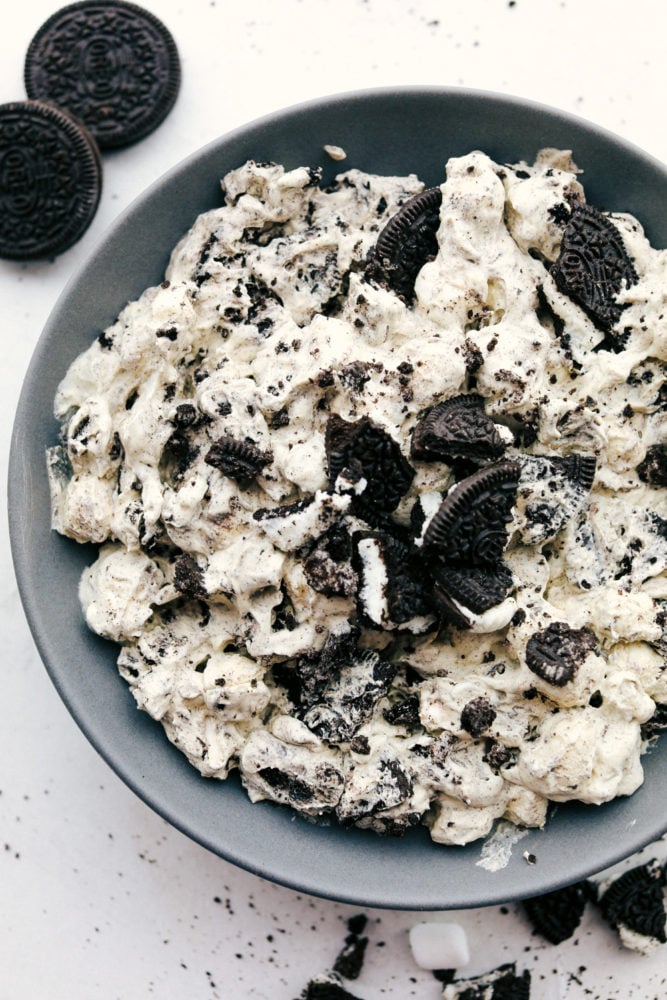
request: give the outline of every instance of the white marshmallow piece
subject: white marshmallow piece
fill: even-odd
[[[429,921],[415,924],[409,931],[409,941],[415,963],[424,970],[448,969],[458,969],[467,965],[471,961],[466,933],[463,927],[454,923]]]

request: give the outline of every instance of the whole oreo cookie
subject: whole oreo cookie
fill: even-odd
[[[507,525],[512,519],[512,508],[515,502],[520,470],[518,463],[508,461],[484,468],[463,480],[449,492],[429,524],[424,535],[424,548],[436,550],[446,563],[457,566],[497,566],[507,543]]]
[[[455,456],[477,459],[498,459],[506,448],[506,444],[493,421],[485,414],[483,397],[473,394],[453,397],[432,407],[420,419],[414,429],[411,444],[411,457],[415,460],[427,461],[448,460]]]
[[[364,277],[392,290],[406,303],[413,302],[416,277],[424,265],[436,257],[438,249],[437,235],[442,194],[439,187],[427,189],[407,201],[389,221],[379,235],[376,245],[370,252]]]
[[[0,105],[0,257],[12,259],[29,259],[55,256],[68,248],[82,236],[92,220],[100,198],[102,175],[99,152],[92,136],[67,113],[40,101],[24,101]]]
[[[610,219],[592,206],[584,204],[575,207],[564,230],[559,255],[551,269],[551,273],[559,289],[580,305],[597,326],[609,334],[620,318],[623,307],[616,299],[624,286],[637,283],[637,274],[618,230]],[[623,346],[620,337],[611,335],[612,345],[619,349]]]
[[[71,112],[86,125],[102,149],[122,147],[135,142],[151,132],[161,123],[173,106],[179,90],[181,77],[179,56],[173,37],[161,21],[151,13],[136,5],[119,0],[83,0],[60,9],[47,20],[32,38],[26,57],[24,72],[25,86],[29,97],[49,102]]]
[[[590,652],[597,648],[597,640],[590,628],[573,629],[564,622],[552,622],[547,628],[531,636],[526,645],[526,662],[529,669],[548,683],[561,687],[573,679],[579,666]]]

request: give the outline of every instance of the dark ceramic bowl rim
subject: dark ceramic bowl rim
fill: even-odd
[[[427,183],[437,183],[446,158],[478,147],[505,161],[529,158],[545,145],[573,149],[591,202],[607,209],[630,211],[643,221],[656,246],[667,245],[667,172],[661,163],[615,135],[573,115],[520,98],[475,90],[415,86],[366,90],[316,99],[260,118],[213,141],[171,169],[137,198],[104,235],[95,251],[71,279],[54,308],[33,355],[18,404],[10,452],[8,486],[10,538],[18,586],[33,638],[57,691],[88,740],[127,785],[169,823],[219,856],[260,876],[301,891],[358,905],[423,910],[449,909],[496,904],[549,891],[588,876],[624,858],[661,836],[666,830],[667,773],[664,744],[644,758],[646,783],[634,796],[599,807],[557,806],[543,831],[530,831],[516,847],[507,866],[494,873],[480,868],[480,842],[456,849],[433,845],[424,829],[414,830],[401,841],[335,825],[311,824],[267,802],[251,806],[237,780],[221,784],[202,778],[167,741],[160,726],[138,711],[114,666],[116,648],[92,635],[82,622],[75,591],[78,576],[95,552],[50,532],[43,449],[56,440],[57,426],[51,414],[53,393],[69,362],[145,287],[159,282],[170,249],[202,209],[219,203],[219,176],[247,158],[272,159],[290,166],[319,163],[329,175],[352,166],[384,172],[418,172]],[[345,163],[332,164],[322,151],[325,142],[343,146],[349,154]]]

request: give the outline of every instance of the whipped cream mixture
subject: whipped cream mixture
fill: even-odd
[[[659,469],[667,422],[667,252],[652,249],[634,217],[600,211],[602,238],[616,240],[622,274],[601,308],[587,300],[597,263],[578,282],[575,216],[587,220],[585,191],[569,153],[543,149],[534,164],[500,165],[479,151],[449,161],[437,198],[434,246],[418,261],[409,295],[385,274],[405,268],[400,239],[422,237],[405,205],[424,190],[417,177],[381,177],[347,169],[325,190],[315,170],[249,162],[223,178],[224,206],[203,214],[173,252],[163,283],[146,291],[71,365],[54,402],[63,440],[48,453],[54,528],[79,542],[98,543],[100,555],[81,580],[80,598],[89,628],[121,645],[118,665],[136,700],[203,775],[221,779],[237,768],[251,800],[270,799],[310,816],[333,814],[342,822],[394,834],[424,822],[436,842],[458,845],[486,836],[500,818],[522,827],[543,826],[549,801],[599,803],[634,792],[642,782],[641,756],[667,698],[667,495]],[[403,221],[397,243],[377,238],[394,216]]]

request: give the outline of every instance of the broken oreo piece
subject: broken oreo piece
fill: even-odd
[[[557,621],[552,623],[545,629],[531,636],[526,645],[526,663],[530,670],[548,683],[561,687],[573,679],[578,668],[589,653],[596,650],[598,645],[596,637],[592,630],[585,626],[579,629],[573,629],[564,622]]]
[[[335,414],[328,419],[325,435],[325,443],[330,487],[334,488],[336,480],[341,472],[349,468],[356,476],[365,478],[367,485],[361,497],[353,497],[353,507],[361,500],[379,513],[388,513],[394,510],[409,488],[415,473],[403,455],[399,446],[383,429],[366,417],[354,422],[349,422]]]
[[[419,420],[413,431],[410,454],[413,460],[428,461],[449,461],[456,456],[482,460],[500,458],[507,445],[493,421],[485,412],[483,397],[474,394],[453,397],[430,408]]]
[[[597,463],[595,455],[571,454],[566,456],[552,456],[551,461],[554,468],[560,471],[573,483],[585,491],[590,491],[593,485]]]
[[[619,335],[614,335],[611,330],[621,317],[623,306],[616,300],[625,285],[634,285],[638,279],[633,263],[625,248],[621,234],[610,219],[592,206],[584,204],[575,207],[563,233],[559,256],[551,268],[551,273],[558,288],[582,307],[596,325],[608,334],[613,346],[619,351],[624,346]]]
[[[408,626],[416,619],[421,619],[431,614],[432,608],[430,598],[424,587],[425,579],[423,569],[417,561],[418,552],[386,532],[368,532],[355,535],[356,554],[355,563],[359,576],[358,598],[361,611],[370,622],[382,628],[392,629],[403,626]],[[417,622],[418,630],[423,632],[426,622]]]
[[[341,977],[337,973],[333,972],[313,978],[302,992],[299,1000],[360,1000],[357,996],[352,994],[344,988]]]
[[[422,267],[437,256],[438,248],[437,234],[440,221],[440,209],[443,194],[438,186],[423,191],[406,202],[389,221],[380,233],[375,247],[370,251],[364,277],[392,290],[408,305],[414,298],[415,281]]]
[[[22,260],[53,257],[65,251],[83,235],[94,217],[101,193],[102,171],[98,148],[91,134],[67,113],[40,101],[24,101],[0,105],[0,160],[2,164],[2,210],[0,214],[0,258]]]
[[[465,705],[461,713],[461,728],[463,729],[476,739],[483,735],[489,728],[495,719],[497,714],[494,708],[486,697],[481,696],[472,700]]]
[[[424,534],[424,548],[435,550],[447,564],[470,567],[498,565],[508,540],[507,525],[512,520],[512,509],[515,502],[520,470],[519,463],[510,461],[483,468],[459,483],[447,494]]]
[[[534,930],[551,943],[556,945],[570,938],[580,923],[587,903],[591,897],[591,886],[584,881],[523,901],[523,906]]]
[[[471,624],[470,618],[465,613],[469,611],[476,615],[481,614],[498,605],[506,598],[513,585],[513,578],[511,572],[502,562],[492,570],[477,568],[461,568],[449,566],[438,566],[434,572],[433,600],[442,618],[461,628],[469,628]]]
[[[25,87],[29,97],[42,100],[69,111],[84,123],[102,149],[122,147],[137,141],[156,129],[172,108],[179,90],[181,75],[178,51],[171,33],[155,15],[134,4],[118,0],[82,0],[62,8],[47,19],[34,36],[27,51],[24,70]]]
[[[612,927],[618,930],[622,928],[663,944],[667,942],[665,906],[663,888],[665,881],[664,872],[654,863],[649,862],[628,871],[616,878],[601,896],[598,902],[602,914]]]
[[[263,452],[255,445],[248,442],[243,442],[228,436],[223,436],[212,445],[205,457],[206,463],[217,469],[227,477],[237,480],[247,480],[256,478],[261,472],[263,468],[273,460],[272,452]]]
[[[667,444],[656,444],[648,447],[644,458],[641,463],[637,466],[637,474],[642,481],[650,485],[659,486],[663,487],[667,486]]]
[[[507,963],[490,972],[478,977],[455,981],[445,985],[442,995],[443,1000],[530,1000],[531,975],[527,969],[517,976],[516,963]]]

